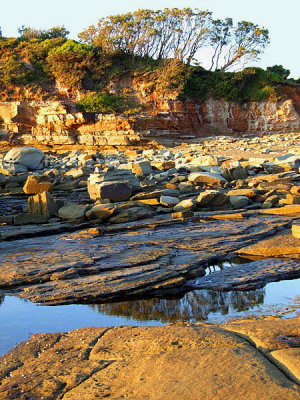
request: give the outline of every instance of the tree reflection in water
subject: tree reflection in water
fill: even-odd
[[[0,293],[0,305],[3,303],[4,299],[4,295],[1,295]]]
[[[180,299],[157,299],[129,301],[117,303],[101,304],[92,305],[91,307],[101,313],[109,315],[123,316],[137,320],[143,321],[148,320],[154,320],[163,322],[192,321],[207,320],[209,313],[221,312],[224,316],[232,309],[239,312],[248,310],[264,302],[265,289],[258,289],[253,291],[241,291],[221,292],[210,290],[200,290],[190,292]]]

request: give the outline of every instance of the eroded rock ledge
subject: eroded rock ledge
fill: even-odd
[[[237,250],[272,235],[290,225],[292,219],[281,217],[254,217],[240,221],[216,221],[207,223],[188,220],[174,221],[170,220],[156,221],[152,220],[127,224],[111,227],[114,234],[110,234],[110,226],[103,231],[95,229],[81,231],[77,233],[27,239],[25,249],[23,240],[0,243],[1,259],[2,266],[0,274],[1,289],[32,301],[49,304],[87,303],[119,300],[166,294],[171,290],[173,294],[193,289],[187,281],[205,274],[205,268],[214,262],[231,258]],[[270,266],[270,261],[266,261],[264,267],[259,269],[254,268],[254,281],[245,265],[244,274],[239,274],[239,284],[243,289],[263,286],[268,282],[289,277],[300,277],[299,262],[282,261],[280,268]]]
[[[88,400],[107,398],[116,399],[149,399],[153,400],[198,399],[210,400],[229,399],[295,400],[300,394],[298,383],[300,378],[299,364],[300,358],[299,347],[291,347],[291,342],[297,346],[300,332],[300,318],[288,320],[278,320],[239,322],[223,326],[199,324],[175,324],[162,327],[128,327],[90,328],[75,330],[68,333],[43,334],[33,335],[30,340],[19,345],[0,360],[0,398],[25,400],[53,400],[57,399]],[[288,336],[291,341],[284,340]]]

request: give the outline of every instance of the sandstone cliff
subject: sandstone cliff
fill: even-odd
[[[39,145],[46,145],[121,146],[138,145],[160,137],[186,139],[190,137],[199,136],[252,133],[256,134],[295,131],[300,129],[300,89],[288,86],[283,87],[284,98],[277,101],[247,102],[243,103],[220,100],[210,98],[203,102],[198,102],[189,100],[179,101],[175,93],[171,95],[163,95],[159,93],[149,91],[139,82],[132,81],[132,89],[135,97],[144,109],[140,112],[129,116],[113,114],[99,114],[78,112],[72,99],[48,102],[34,100],[5,102],[0,102],[0,138],[14,144]]]

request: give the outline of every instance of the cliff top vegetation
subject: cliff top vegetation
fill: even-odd
[[[45,31],[23,26],[19,30],[19,37],[8,38],[0,36],[0,97],[3,101],[18,98],[53,98],[58,95],[57,86],[64,89],[69,96],[76,95],[84,98],[77,106],[84,111],[93,111],[106,112],[128,110],[131,106],[129,88],[118,84],[125,76],[140,77],[147,82],[149,91],[156,90],[165,93],[175,93],[181,98],[190,98],[203,100],[210,95],[228,100],[261,100],[280,96],[277,87],[278,83],[287,82],[294,85],[300,81],[288,80],[289,71],[279,65],[263,69],[255,67],[244,67],[259,58],[269,43],[269,31],[264,28],[247,21],[242,21],[235,24],[231,18],[214,20],[211,12],[188,8],[180,9],[175,8],[155,11],[149,10],[140,10],[130,13],[101,18],[96,26],[91,26],[79,34],[79,40],[68,39],[69,31],[63,26],[57,26]],[[210,57],[210,69],[201,68],[202,59],[201,50],[205,49],[205,57]]]

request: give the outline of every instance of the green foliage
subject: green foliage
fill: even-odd
[[[290,74],[290,70],[289,69],[285,69],[282,65],[275,65],[271,67],[267,67],[267,71],[274,73],[281,77],[283,80],[287,79]]]
[[[60,37],[65,38],[67,37],[69,33],[64,26],[57,26],[53,27],[48,30],[44,30],[36,29],[30,27],[26,27],[23,25],[22,27],[18,29],[18,31],[21,40],[26,40],[37,39],[42,41],[47,39],[51,39]]]
[[[260,101],[265,100],[271,97],[278,97],[276,89],[276,84],[282,81],[281,77],[274,73],[269,71],[265,71],[260,68],[247,68],[237,73],[230,73],[222,71],[218,71],[212,72],[201,69],[198,67],[191,67],[186,76],[184,90],[181,97],[188,97],[201,100],[205,100],[210,95],[219,99],[224,99],[228,101],[249,101],[247,100]]]
[[[155,70],[154,74],[152,76],[155,82],[155,88],[165,93],[170,93],[174,92],[174,90],[180,93],[183,89],[184,85],[184,77],[186,68],[185,64],[176,59],[166,59],[168,60],[163,60]]]
[[[26,66],[22,60],[20,60],[18,56],[12,54],[7,60],[0,70],[0,78],[4,83],[4,84],[9,86],[14,85],[24,85],[28,83],[31,79],[31,72]]]
[[[73,40],[68,40],[61,47],[56,47],[50,51],[47,60],[50,66],[51,71],[57,80],[65,86],[72,89],[81,89],[84,80],[90,79],[94,80],[100,77],[103,73],[104,69],[107,64],[103,57],[95,51],[93,47],[89,45],[79,43]]]
[[[106,92],[99,93],[88,94],[85,98],[76,103],[79,110],[83,112],[87,112],[106,113],[121,112],[125,111],[127,105],[125,100],[123,96],[110,95]]]

